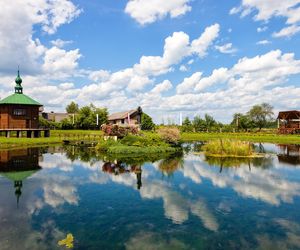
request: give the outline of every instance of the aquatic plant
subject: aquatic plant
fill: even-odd
[[[250,142],[246,142],[235,140],[227,140],[229,139],[224,140],[220,139],[221,140],[215,140],[208,142],[205,146],[204,144],[203,149],[206,155],[215,156],[220,156],[225,157],[223,156],[230,157],[245,157],[254,156],[254,151],[253,146]]]

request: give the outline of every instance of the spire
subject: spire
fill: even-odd
[[[22,94],[23,90],[23,87],[21,86],[22,80],[20,76],[19,67],[18,65],[18,72],[17,76],[15,80],[16,85],[15,88],[15,93]]]

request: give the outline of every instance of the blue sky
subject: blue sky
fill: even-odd
[[[180,112],[185,116],[192,118],[196,115],[203,116],[206,112],[223,122],[230,121],[234,113],[247,111],[251,106],[264,102],[272,104],[275,110],[299,109],[300,81],[299,37],[300,31],[300,0],[281,1],[277,0],[232,0],[228,1],[190,0],[123,0],[119,1],[49,0],[0,0],[3,4],[0,13],[1,20],[6,20],[0,24],[0,98],[6,97],[13,89],[16,67],[20,65],[23,80],[24,92],[43,103],[46,111],[64,111],[64,107],[73,100],[83,106],[92,102],[100,107],[107,107],[110,112],[119,111],[135,108],[139,105],[159,123],[168,120],[178,121]]]

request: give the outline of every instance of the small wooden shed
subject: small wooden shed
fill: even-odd
[[[24,94],[23,93],[22,81],[18,69],[18,74],[15,80],[15,90],[13,94],[5,98],[0,100],[0,131],[6,132],[6,136],[9,137],[11,131],[16,131],[19,138],[24,130],[27,132],[27,137],[39,137],[41,131],[45,131],[45,137],[49,136],[49,129],[39,129],[39,110],[43,105]]]
[[[300,133],[300,111],[294,110],[290,111],[283,111],[279,112],[277,119],[278,121],[278,133],[283,134],[296,134]]]

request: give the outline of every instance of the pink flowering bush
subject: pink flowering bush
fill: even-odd
[[[134,135],[138,134],[139,130],[139,127],[135,125],[119,126],[121,125],[113,124],[114,125],[109,124],[105,124],[101,126],[102,131],[103,131],[105,136],[117,136],[118,138],[122,138],[129,134],[133,134]]]

